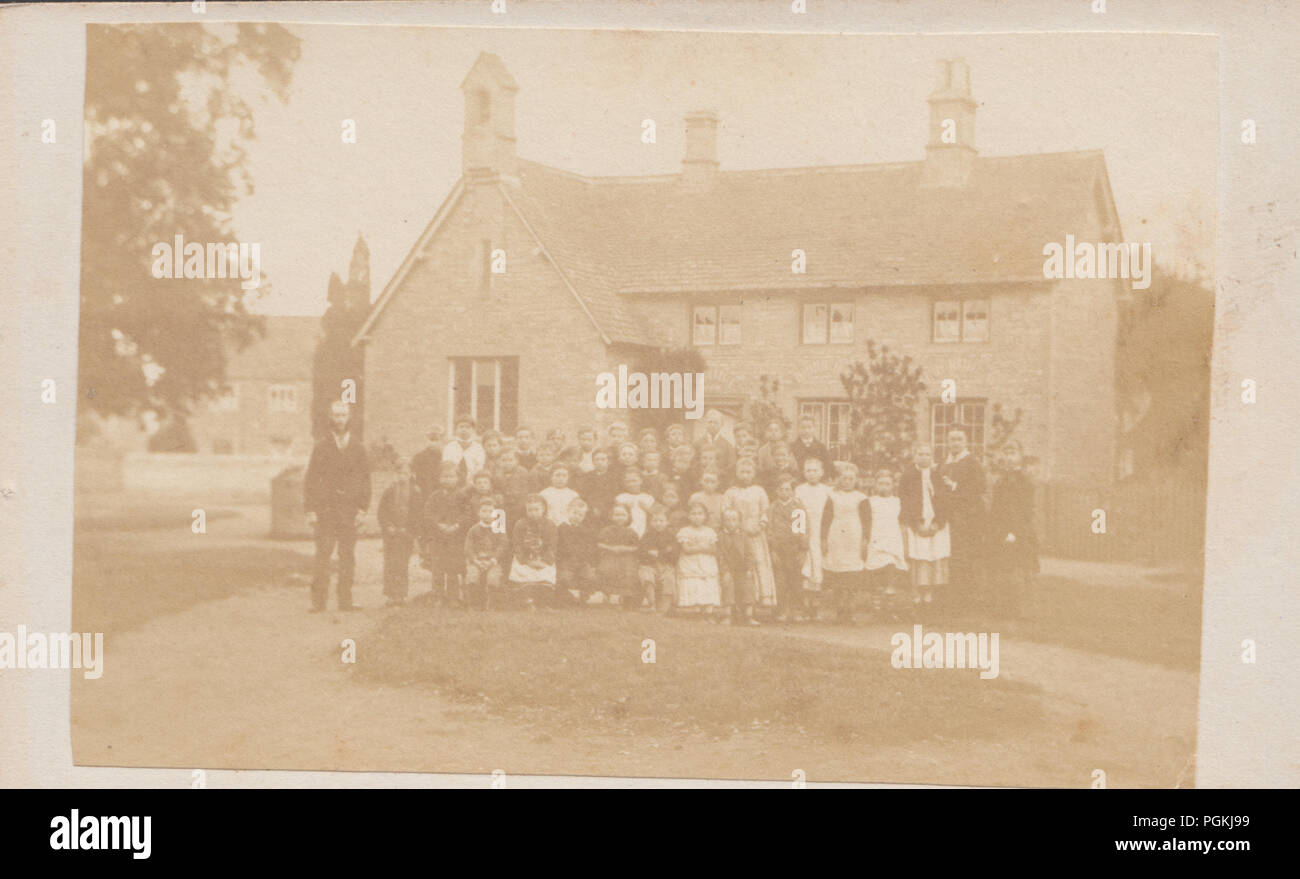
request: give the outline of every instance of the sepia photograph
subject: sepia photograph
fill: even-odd
[[[836,34],[191,21],[86,25],[71,629],[90,634],[71,682],[71,755],[76,766],[575,776],[1081,788],[1195,788],[1218,244],[1219,48],[1215,35],[1140,33]]]

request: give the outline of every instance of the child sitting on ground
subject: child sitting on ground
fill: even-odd
[[[525,499],[525,517],[514,524],[511,539],[513,558],[509,575],[510,584],[523,599],[528,609],[535,609],[538,604],[548,603],[553,595],[556,581],[556,558],[557,528],[546,516],[545,500],[534,494]]]

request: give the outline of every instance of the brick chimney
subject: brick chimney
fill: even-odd
[[[954,187],[964,185],[969,178],[976,155],[974,143],[975,103],[971,91],[969,67],[964,59],[945,59],[938,62],[938,83],[928,99],[930,120],[928,140],[922,180],[923,185],[934,187]]]
[[[517,179],[514,107],[518,86],[497,55],[482,52],[460,86],[465,100],[464,130],[462,138],[463,156],[462,171],[468,181],[506,179]]]
[[[682,181],[692,187],[706,188],[711,185],[718,168],[716,137],[718,118],[713,111],[704,110],[688,113],[685,118],[686,134],[686,144],[682,167]]]

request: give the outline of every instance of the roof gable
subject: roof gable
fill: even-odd
[[[1042,280],[1043,244],[1091,231],[1098,179],[1111,199],[1102,152],[1078,152],[977,158],[965,187],[923,186],[924,162],[719,172],[708,188],[682,186],[680,176],[590,178],[520,159],[518,181],[495,184],[607,344],[611,342],[644,343],[652,338],[629,293],[851,288],[1028,282]],[[460,180],[381,295],[353,342],[362,341],[465,189]],[[798,275],[790,270],[794,250],[806,253],[806,271]]]

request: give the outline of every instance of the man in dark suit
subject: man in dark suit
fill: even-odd
[[[723,485],[729,485],[733,475],[736,462],[736,452],[734,446],[722,435],[723,415],[719,410],[709,410],[705,417],[706,434],[695,442],[696,456],[698,461],[700,451],[705,448],[715,449],[717,465]]]
[[[330,406],[331,434],[315,444],[304,479],[304,506],[310,524],[315,524],[316,557],[312,587],[312,613],[325,610],[328,595],[330,558],[338,547],[338,568],[337,599],[339,611],[356,610],[351,597],[355,566],[355,547],[358,523],[368,508],[371,497],[369,466],[363,445],[349,432],[350,408],[347,403],[337,401]]]
[[[943,508],[950,524],[951,553],[950,562],[950,579],[955,597],[969,606],[978,598],[987,515],[984,504],[986,476],[983,466],[969,453],[965,431],[955,428],[948,433],[949,456],[939,471],[944,495]]]

